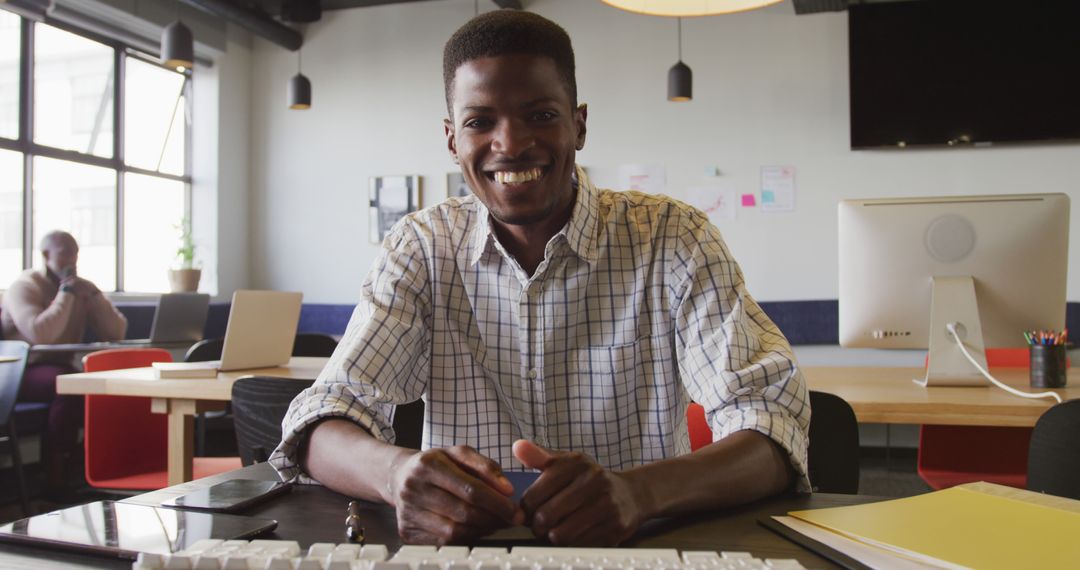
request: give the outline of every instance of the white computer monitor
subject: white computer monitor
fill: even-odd
[[[945,325],[956,322],[961,339],[985,369],[985,347],[1018,347],[1026,344],[1022,331],[1042,329],[1062,330],[1065,322],[1068,235],[1070,204],[1066,194],[1028,194],[1014,195],[845,200],[839,204],[839,343],[846,347],[929,349],[929,363],[923,384],[954,385],[986,385],[982,376],[961,351]]]

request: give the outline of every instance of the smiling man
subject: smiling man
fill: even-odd
[[[577,103],[574,58],[568,35],[554,23],[528,12],[496,11],[477,16],[450,37],[444,52],[444,78],[449,117],[445,122],[448,149],[474,193],[410,215],[395,226],[367,280],[343,341],[314,385],[295,399],[284,422],[284,439],[271,460],[285,479],[316,480],[344,494],[395,505],[402,539],[415,543],[466,542],[506,525],[528,524],[537,536],[561,545],[613,545],[629,538],[645,520],[741,504],[791,488],[810,489],[806,475],[807,429],[810,412],[805,386],[786,340],[746,291],[740,271],[715,228],[701,212],[666,197],[595,189],[574,159],[585,144],[587,109]],[[425,400],[423,451],[395,447],[392,423],[394,405]],[[685,409],[691,400],[704,405],[716,441],[690,454]],[[539,470],[540,475],[517,505],[509,498],[513,490],[502,470]]]

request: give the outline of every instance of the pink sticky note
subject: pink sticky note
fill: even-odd
[[[752,207],[756,206],[756,200],[754,194],[743,194],[741,198],[741,203],[743,207]]]

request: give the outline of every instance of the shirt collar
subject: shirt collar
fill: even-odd
[[[567,223],[556,236],[562,235],[571,249],[581,258],[591,264],[597,260],[596,231],[599,203],[598,192],[586,175],[583,168],[575,165],[574,183],[577,188],[574,207]],[[477,199],[478,208],[471,239],[470,265],[475,265],[489,247],[494,247],[495,236],[488,209]]]

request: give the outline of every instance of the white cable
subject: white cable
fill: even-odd
[[[1011,387],[999,381],[995,378],[977,362],[969,352],[957,333],[956,328],[956,323],[948,323],[946,327],[961,350],[964,355],[976,369],[980,372],[994,385],[1010,393],[1020,397],[1036,399],[1041,398],[1052,398],[1058,403],[1062,402],[1060,395],[1054,392],[1048,392],[1034,393],[1024,392]]]

